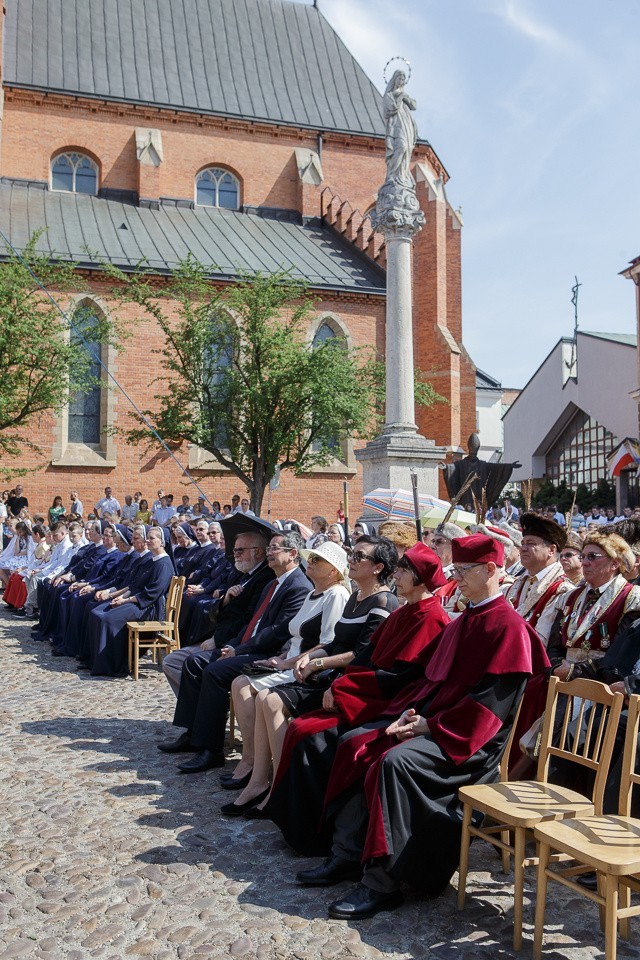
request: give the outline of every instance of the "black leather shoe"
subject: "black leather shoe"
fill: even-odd
[[[55,657],[64,657],[68,655],[62,650],[58,648],[54,647],[53,647],[51,651],[52,656]]]
[[[157,744],[158,750],[167,753],[190,752],[197,752],[191,745],[189,731],[184,731],[177,739],[169,741],[164,741]]]
[[[223,766],[225,762],[225,758],[223,753],[215,753],[209,749],[196,754],[192,760],[178,765],[179,772],[187,774],[207,771],[207,770]]]
[[[359,862],[345,859],[331,854],[320,867],[301,871],[296,876],[296,882],[306,886],[329,886],[347,880],[360,880],[362,876],[362,868]]]
[[[347,897],[332,903],[329,907],[329,917],[336,919],[353,920],[358,920],[371,917],[381,911],[395,909],[403,903],[403,895],[399,890],[385,893],[376,891],[360,883]]]
[[[231,817],[239,817],[256,806],[265,799],[269,792],[269,787],[254,798],[241,804],[228,803],[221,806],[220,811],[223,815]]]
[[[598,887],[597,874],[594,870],[594,872],[585,873],[575,878],[577,883],[589,890],[597,891]]]
[[[220,785],[224,790],[235,790],[242,789],[247,786],[251,778],[252,770],[243,777],[236,779],[229,777],[221,778]]]

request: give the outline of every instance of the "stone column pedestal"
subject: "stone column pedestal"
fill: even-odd
[[[363,468],[363,487],[365,494],[376,488],[398,488],[411,491],[411,470],[415,471],[418,476],[418,493],[439,496],[439,463],[444,460],[446,452],[445,448],[436,446],[434,442],[415,433],[408,435],[382,435],[369,442],[364,448],[356,451],[355,455]],[[361,519],[380,522],[381,516],[363,514]]]

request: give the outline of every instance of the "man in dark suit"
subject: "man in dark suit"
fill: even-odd
[[[202,669],[214,658],[219,656],[220,650],[245,629],[256,610],[264,588],[275,579],[275,573],[267,563],[266,552],[270,535],[257,532],[239,534],[234,543],[234,557],[235,571],[233,580],[215,609],[216,619],[211,625],[213,636],[201,643],[187,644],[163,659],[162,669],[177,698],[180,685],[183,666],[186,660],[197,656],[201,661]]]
[[[289,622],[299,610],[312,585],[298,566],[304,542],[297,533],[276,534],[271,540],[267,553],[267,561],[276,578],[263,592],[258,607],[248,625],[220,650],[214,652],[209,663],[198,656],[187,659],[183,666],[177,704],[173,722],[175,726],[188,728],[176,741],[159,745],[165,752],[198,751],[193,759],[180,765],[178,769],[187,774],[222,766],[225,761],[223,746],[231,682],[242,673],[245,665],[278,652],[289,638]]]

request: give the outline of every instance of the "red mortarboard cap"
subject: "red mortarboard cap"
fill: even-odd
[[[441,561],[435,552],[425,544],[421,542],[417,543],[404,552],[404,556],[411,564],[423,583],[429,591],[433,591],[439,587],[445,585],[447,581],[442,569]]]
[[[504,549],[503,544],[492,538],[481,534],[475,534],[464,538],[456,539],[451,542],[453,563],[485,563],[492,562],[501,567],[504,563]]]

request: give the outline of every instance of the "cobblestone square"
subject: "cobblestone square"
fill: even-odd
[[[95,679],[75,670],[72,661],[51,658],[49,645],[30,641],[30,623],[17,622],[4,607],[0,615],[0,795],[3,807],[0,888],[0,959],[19,957],[47,960],[148,956],[156,959],[244,957],[271,960],[362,957],[395,960],[469,960],[515,956],[511,946],[511,878],[501,874],[497,857],[481,845],[473,848],[467,910],[457,914],[453,885],[445,896],[431,903],[410,895],[404,908],[354,925],[326,919],[326,906],[337,894],[332,890],[303,889],[295,885],[294,874],[309,862],[292,854],[270,822],[223,819],[217,808],[230,796],[220,790],[217,771],[186,777],[176,774],[177,758],[159,754],[155,744],[171,735],[173,695],[156,667],[143,665],[140,681]],[[549,907],[544,955],[552,960],[585,960],[603,955],[604,945],[595,907],[557,888]],[[524,957],[531,953],[534,877],[530,872],[526,886]],[[632,927],[632,943],[619,942],[619,957],[639,957],[637,928]]]

